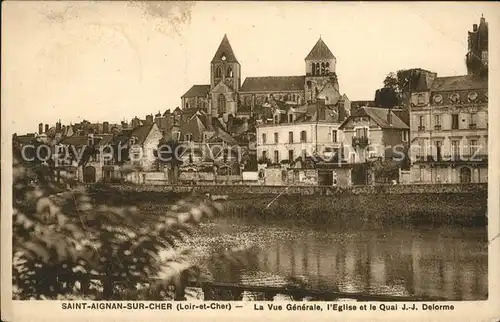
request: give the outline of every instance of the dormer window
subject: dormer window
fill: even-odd
[[[417,102],[420,106],[420,104],[425,104],[425,99],[424,94],[418,94],[417,98]]]
[[[184,140],[189,142],[193,140],[192,139],[193,137],[191,133],[188,133],[184,135]]]

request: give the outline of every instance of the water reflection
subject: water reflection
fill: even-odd
[[[486,233],[483,229],[437,228],[416,230],[407,228],[393,229],[389,231],[373,230],[340,231],[332,229],[310,229],[267,224],[255,225],[225,222],[221,225],[224,232],[223,239],[216,243],[238,244],[252,242],[259,248],[253,267],[217,267],[214,272],[214,279],[221,282],[233,282],[257,284],[283,284],[289,282],[291,277],[300,280],[313,289],[337,289],[348,292],[362,291],[377,294],[431,296],[442,297],[452,300],[482,300],[487,298],[487,250]],[[206,227],[202,235],[220,235],[215,226]]]

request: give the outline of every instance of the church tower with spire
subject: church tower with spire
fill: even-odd
[[[331,84],[337,91],[339,90],[336,72],[336,58],[325,43],[320,37],[310,52],[305,58],[305,67],[306,71],[305,84],[305,97],[306,101],[311,103],[315,102],[319,94],[326,85]]]
[[[226,117],[230,114],[235,115],[236,111],[238,98],[237,95],[241,85],[241,67],[237,59],[229,42],[227,35],[224,36],[210,64],[210,104],[209,102],[210,113],[214,116],[224,115]]]

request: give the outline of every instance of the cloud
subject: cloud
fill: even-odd
[[[40,14],[44,16],[49,23],[63,23],[72,18],[78,17],[78,9],[73,3],[67,4],[60,3],[58,4],[51,4],[50,7],[47,5],[43,6],[43,10],[40,10]]]
[[[128,5],[141,9],[146,18],[150,18],[156,20],[155,29],[160,32],[171,36],[180,35],[183,25],[190,23],[192,10],[196,2],[162,1],[147,1],[143,2],[129,1]]]

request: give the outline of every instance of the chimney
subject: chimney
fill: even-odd
[[[94,144],[94,135],[90,133],[88,135],[87,141],[88,139],[87,145],[89,146],[93,146]]]
[[[61,121],[59,120],[56,124],[56,133],[62,132],[61,131]]]
[[[210,94],[207,99],[208,102],[207,107],[206,123],[207,127],[208,130],[212,130],[212,100]]]
[[[133,129],[137,127],[138,125],[139,127],[139,120],[137,116],[133,118],[131,124],[131,125]]]
[[[346,104],[344,100],[342,100],[339,102],[339,106],[337,110],[338,114],[338,120],[339,122],[343,122],[345,120],[346,114],[345,104]]]
[[[477,24],[473,24],[473,32],[477,32],[478,28],[478,25]]]
[[[234,118],[232,114],[229,114],[228,117],[227,123],[227,127],[228,133],[232,134],[230,133],[232,132],[230,132],[232,128],[234,120]]]
[[[38,134],[43,134],[43,123],[39,123],[38,128]]]
[[[391,109],[388,109],[387,118],[387,122],[390,126],[394,125],[392,123],[392,113]]]
[[[45,124],[45,133],[48,133],[49,129],[49,125],[47,124]]]
[[[146,116],[146,120],[145,121],[146,125],[150,125],[153,124],[154,120],[153,119],[153,115],[151,114]]]
[[[317,119],[320,121],[322,121],[326,120],[326,111],[325,100],[323,99],[319,99],[318,97],[318,112]]]
[[[110,130],[109,127],[109,122],[105,121],[107,122],[103,122],[103,132],[104,134],[108,134]]]

